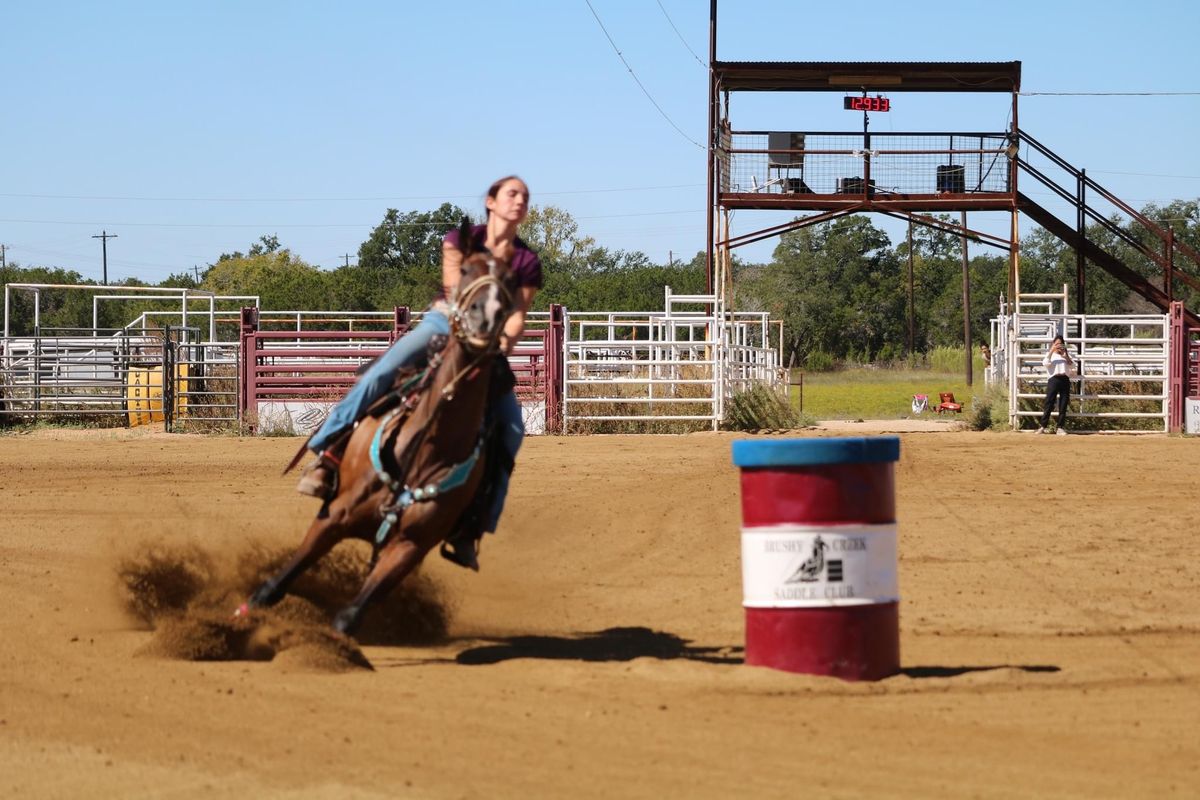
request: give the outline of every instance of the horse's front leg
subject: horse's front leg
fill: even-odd
[[[369,603],[383,598],[403,580],[424,558],[430,548],[401,537],[396,537],[379,551],[378,556],[359,593],[350,604],[335,616],[332,626],[339,632],[350,635],[356,630]]]
[[[235,612],[235,616],[242,616],[255,608],[271,607],[281,600],[294,580],[323,557],[346,536],[345,515],[335,501],[325,506],[311,524],[298,549],[277,573],[262,584]]]

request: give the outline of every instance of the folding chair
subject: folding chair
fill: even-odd
[[[962,405],[956,401],[953,392],[943,392],[939,394],[939,403],[935,409],[939,414],[950,412],[955,413],[962,413]]]

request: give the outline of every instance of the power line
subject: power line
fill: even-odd
[[[351,197],[317,197],[307,198],[285,197],[249,197],[241,198],[219,197],[174,197],[35,194],[0,193],[0,197],[27,199],[54,199],[112,201],[179,202],[246,203],[259,202],[263,203],[338,202],[382,202],[479,198],[474,194],[449,194],[409,196]],[[704,187],[703,183],[652,186],[546,191],[538,191],[537,196],[575,195],[579,194],[651,191]]]
[[[1165,96],[1169,97],[1174,96],[1200,96],[1200,92],[1162,92],[1141,91],[1137,92],[1019,92],[1018,94],[1022,96]]]
[[[662,116],[680,135],[700,149],[705,150],[704,146],[697,142],[685,133],[665,112],[644,86],[617,46],[598,15],[589,0],[585,1],[610,44],[629,73],[642,91]]]
[[[660,0],[656,0],[658,6],[683,45],[701,67],[707,69],[707,65],[701,60],[688,44],[675,25],[667,13]]]
[[[296,228],[303,229],[376,227],[370,223],[306,223],[284,224],[269,223],[257,224],[233,223],[159,223],[137,222],[115,222],[110,224],[133,227],[164,228],[261,228]],[[16,224],[40,224],[92,226],[99,223],[92,221],[40,220],[31,219],[0,219],[0,222]]]
[[[134,227],[162,228],[235,229],[255,229],[276,228],[299,229],[352,228],[373,228],[379,226],[375,223],[181,223],[111,222],[106,224]],[[694,213],[695,209],[658,211],[634,212],[611,215],[571,215],[578,220],[605,218],[616,216],[625,217],[654,216],[685,213]],[[39,220],[30,219],[0,219],[1,223],[21,224],[74,225],[87,226],[101,224],[93,221]],[[457,220],[435,221],[426,222],[395,223],[393,227],[413,228],[447,226],[457,225]]]

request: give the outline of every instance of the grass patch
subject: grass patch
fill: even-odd
[[[977,370],[974,376],[974,387],[968,387],[962,374],[916,370],[888,370],[860,368],[833,372],[803,374],[803,386],[791,386],[793,402],[805,416],[829,420],[885,419],[907,419],[932,414],[940,392],[951,392],[964,408],[964,417],[968,414],[975,395],[984,393],[983,370]],[[912,399],[914,394],[926,394],[929,398],[930,410],[921,415],[912,413]]]

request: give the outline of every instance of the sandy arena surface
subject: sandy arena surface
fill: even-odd
[[[238,627],[227,620],[231,605],[270,559],[296,545],[317,503],[295,494],[279,470],[298,443],[294,439],[208,438],[157,433],[44,431],[0,438],[0,797],[391,798],[1200,797],[1200,501],[1200,440],[1161,436],[1048,436],[956,432],[941,424],[936,432],[903,432],[897,478],[903,674],[870,685],[744,666],[737,473],[729,458],[734,435],[531,437],[522,452],[503,529],[484,543],[482,573],[472,574],[435,557],[354,644],[330,635],[321,598],[353,589],[362,550],[346,544],[304,599],[292,598]]]

